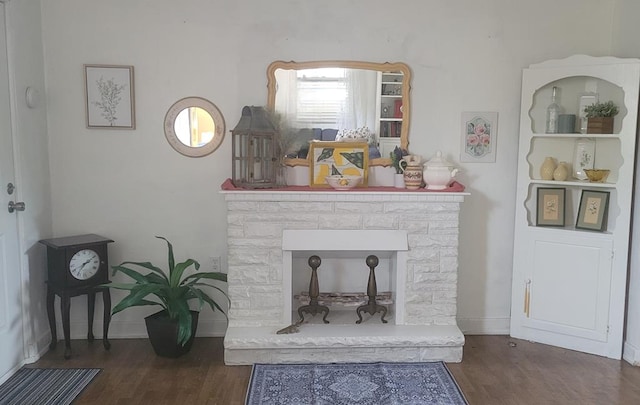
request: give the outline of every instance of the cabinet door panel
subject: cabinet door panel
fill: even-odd
[[[530,298],[530,316],[527,325],[533,328],[602,341],[606,341],[611,277],[611,241],[600,240],[554,241],[547,238],[543,240],[532,240],[532,248]]]

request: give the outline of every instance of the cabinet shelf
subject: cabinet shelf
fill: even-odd
[[[531,184],[548,185],[558,186],[573,187],[581,187],[609,189],[615,189],[617,185],[614,183],[597,183],[586,181],[577,181],[579,180],[571,181],[565,181],[547,180],[533,179],[529,181]]]
[[[613,236],[613,233],[608,231],[603,232],[587,230],[575,228],[575,224],[571,224],[563,227],[552,227],[529,225],[528,226],[531,232],[540,232],[544,233],[550,229],[562,236],[563,233],[568,236],[572,236],[577,234],[603,240],[611,240]]]
[[[571,133],[560,133],[554,134],[538,133],[534,133],[532,137],[535,138],[559,138],[557,139],[566,138],[587,138],[610,139],[618,139],[620,134],[593,134]]]

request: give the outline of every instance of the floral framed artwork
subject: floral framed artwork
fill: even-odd
[[[462,112],[462,125],[460,162],[482,163],[490,163],[496,161],[496,155],[498,112]]]
[[[565,206],[566,188],[537,188],[536,226],[554,226],[565,227]]]
[[[605,231],[607,224],[607,217],[610,193],[606,191],[583,190],[581,196],[577,219],[576,222],[576,229],[582,229],[600,231]]]
[[[310,172],[310,187],[330,187],[326,181],[326,177],[332,175],[355,175],[363,176],[363,180],[358,187],[366,187],[368,176],[368,157],[369,147],[367,142],[337,142],[311,141],[308,155]]]
[[[134,66],[106,65],[92,65],[84,64],[85,92],[85,104],[87,128],[118,129],[135,129],[134,88]]]

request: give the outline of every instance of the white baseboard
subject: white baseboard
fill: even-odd
[[[623,359],[633,366],[640,366],[640,349],[637,347],[625,341],[623,348]]]
[[[109,327],[108,339],[114,339],[139,338],[148,338],[144,319],[137,322],[112,320]],[[225,320],[201,319],[198,323],[196,337],[224,337],[227,325]],[[71,339],[86,339],[88,326],[86,322],[71,322],[70,329]],[[103,327],[102,323],[95,322],[94,325],[94,335],[97,340],[101,339],[103,334]],[[64,339],[60,328],[58,331],[58,339]]]
[[[458,326],[465,335],[509,335],[510,331],[510,318],[458,318],[457,320]]]

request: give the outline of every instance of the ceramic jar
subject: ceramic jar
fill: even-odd
[[[553,180],[554,176],[553,174],[557,166],[555,159],[552,157],[546,157],[543,162],[540,168],[540,175],[542,180]]]
[[[402,160],[405,164],[400,165],[403,171],[403,176],[404,182],[406,189],[413,190],[419,189],[421,187],[423,178],[423,173],[421,163],[421,157],[417,155],[406,155]]]
[[[563,181],[567,180],[569,174],[569,170],[568,163],[566,162],[559,162],[556,168],[553,172],[553,179],[557,181]]]
[[[424,164],[423,177],[426,184],[426,188],[432,190],[441,190],[447,188],[459,170],[454,168],[452,164],[442,157],[442,152],[438,151],[435,157]]]

